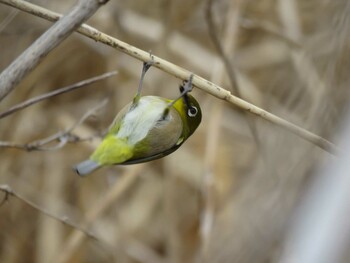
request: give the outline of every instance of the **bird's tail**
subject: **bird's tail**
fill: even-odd
[[[94,161],[89,159],[90,160],[86,160],[74,166],[73,169],[81,176],[85,176],[92,172],[100,167],[100,166],[101,165]]]

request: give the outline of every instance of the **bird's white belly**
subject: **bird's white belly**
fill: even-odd
[[[121,127],[115,137],[122,138],[126,138],[129,144],[133,145],[145,138],[150,130],[153,128],[156,123],[161,117],[165,109],[169,104],[164,100],[159,97],[153,96],[146,96],[141,98],[136,107],[127,112],[124,117],[122,121]]]

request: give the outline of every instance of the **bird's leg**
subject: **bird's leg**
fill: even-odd
[[[191,74],[189,80],[184,82],[184,86],[183,84],[181,87],[182,90],[180,90],[181,94],[179,98],[178,99],[180,98],[189,92],[191,92],[193,89],[192,83],[194,74]]]
[[[169,112],[170,109],[179,99],[184,98],[184,100],[189,109],[190,107],[190,105],[188,100],[187,93],[191,92],[193,89],[192,83],[193,77],[195,75],[191,74],[189,80],[184,82],[184,84],[180,86],[180,96],[168,104],[163,113],[163,118],[165,118]]]
[[[151,61],[147,62],[144,62],[143,65],[142,71],[138,88],[138,90],[133,100],[133,105],[136,105],[140,99],[141,98],[141,94],[142,88],[144,77],[146,73],[149,69],[154,63],[154,61],[152,53],[150,52]]]
[[[187,94],[193,90],[192,82],[193,78],[193,74],[191,74],[189,79],[188,81],[184,81],[184,84],[180,86],[180,93],[179,97],[178,97],[169,104],[168,107],[169,108],[175,104],[179,99],[184,98],[186,102],[187,99],[188,101]]]

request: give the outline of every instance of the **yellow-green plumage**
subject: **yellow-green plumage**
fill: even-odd
[[[169,154],[179,148],[184,141],[193,133],[198,126],[201,120],[201,111],[198,103],[192,96],[185,94],[183,98],[178,99],[174,103],[170,100],[156,96],[147,96],[141,97],[124,107],[116,117],[109,129],[107,134],[101,143],[89,159],[77,165],[74,169],[81,175],[85,175],[102,166],[117,164],[131,164],[144,162],[160,158]],[[196,109],[196,114],[189,114],[189,107]]]
[[[126,139],[122,138],[118,138],[113,134],[108,134],[101,143],[91,156],[90,159],[102,165],[111,165],[124,162],[132,157],[132,147],[128,143]]]
[[[150,161],[163,157],[173,152],[181,146],[188,137],[192,135],[199,125],[201,121],[201,110],[199,104],[193,97],[187,94],[192,90],[192,81],[193,75],[191,75],[189,80],[183,84],[180,88],[181,95],[175,100],[171,100],[156,96],[147,96],[141,97],[143,79],[147,71],[153,63],[153,58],[152,62],[144,62],[138,90],[132,102],[124,107],[118,114],[111,125],[107,134],[101,143],[88,160],[83,161],[74,167],[77,173],[81,175],[86,175],[98,168],[105,165],[124,164],[132,164]]]

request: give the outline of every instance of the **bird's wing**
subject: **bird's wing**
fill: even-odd
[[[135,164],[146,162],[158,159],[168,155],[175,151],[180,147],[182,143],[175,145],[167,150],[163,151],[163,152],[146,157],[142,157],[137,159],[128,160],[122,163],[120,163],[120,165],[124,165]]]

